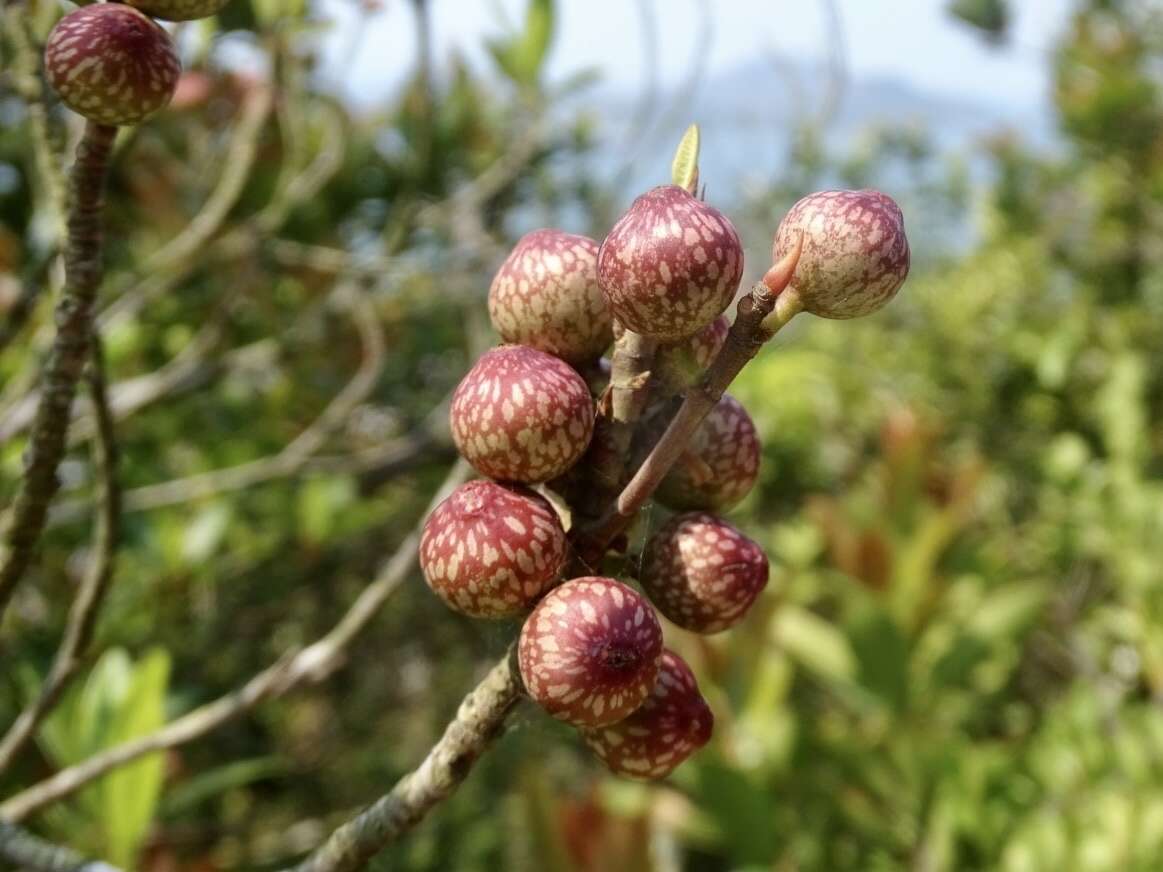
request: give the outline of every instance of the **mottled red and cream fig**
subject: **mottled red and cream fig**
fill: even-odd
[[[612,313],[627,329],[663,341],[673,341],[691,336],[713,321],[730,304],[743,274],[743,250],[736,230],[726,217],[679,186],[660,186],[638,197],[605,238],[598,255],[598,280]]]
[[[486,352],[462,380],[453,395],[450,412],[451,433],[458,450],[481,474],[500,480],[527,483],[545,482],[565,472],[584,454],[593,432],[594,412],[593,400],[585,381],[567,364],[551,354],[521,345],[507,345]]]
[[[552,229],[540,229],[522,237],[496,273],[489,291],[488,308],[493,325],[506,342],[527,345],[555,355],[571,363],[585,363],[597,359],[612,343],[612,318],[597,282],[596,268],[598,244],[587,237]]]
[[[221,11],[231,0],[121,0],[126,3],[153,17],[170,21],[187,21],[211,16]]]
[[[649,603],[633,589],[611,578],[584,577],[571,580],[547,594],[526,620],[519,639],[518,660],[521,675],[529,696],[551,715],[576,726],[598,727],[622,720],[642,704],[655,684],[662,650],[662,633],[658,618]]]
[[[567,555],[567,538],[557,515],[545,498],[520,486],[505,486],[489,481],[472,481],[461,486],[435,508],[424,525],[419,552],[421,569],[429,587],[453,609],[476,618],[506,618],[528,611],[556,580]]]
[[[687,452],[665,477],[656,494],[657,501],[675,510],[706,510],[725,511],[738,503],[750,492],[758,478],[760,461],[760,446],[756,428],[745,408],[732,396],[724,394],[702,423],[689,443]]]
[[[901,210],[892,198],[876,190],[845,191],[820,191],[807,196],[796,203],[783,219],[774,238],[773,259],[778,261],[793,248],[799,235],[803,236],[803,248],[790,285],[806,311],[822,317],[844,319],[867,315],[882,307],[894,297],[909,273],[910,253]]]
[[[180,63],[169,35],[146,15],[125,5],[108,3],[83,7],[63,17],[49,34],[45,50],[45,67],[48,83],[68,107],[93,122],[105,125],[123,125],[139,123],[167,105],[172,97],[181,73]]]
[[[613,773],[636,779],[657,779],[665,777],[709,741],[712,735],[714,720],[712,712],[700,692],[690,667],[675,653],[667,649],[663,653],[658,676],[649,696],[639,709],[620,722],[601,728],[580,730],[583,739]]]
[[[769,563],[761,547],[724,520],[708,513],[690,513],[673,517],[653,535],[644,549],[640,580],[644,590],[661,613],[681,628],[704,634],[713,634],[730,628],[744,616],[768,582]]]

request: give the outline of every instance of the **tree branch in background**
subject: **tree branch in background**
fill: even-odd
[[[89,860],[70,849],[50,843],[35,836],[12,824],[0,820],[0,858],[14,865],[18,868],[32,872],[120,872],[118,868],[104,862]]]
[[[0,618],[32,559],[46,520],[49,504],[59,488],[57,468],[63,455],[76,387],[89,354],[94,302],[102,280],[102,227],[104,196],[110,155],[117,128],[87,122],[71,175],[72,200],[65,258],[66,284],[56,312],[57,333],[44,376],[44,390],[30,439],[25,470],[15,499],[13,513],[0,550]]]
[[[103,354],[99,339],[94,337],[88,379],[96,422],[96,436],[93,446],[93,462],[97,483],[97,518],[92,557],[69,616],[63,639],[39,694],[33,704],[22,713],[0,742],[0,774],[6,770],[59,700],[79,670],[93,637],[95,626],[112,579],[120,533],[120,490],[117,476],[118,452],[106,388]]]
[[[129,512],[149,510],[244,489],[270,480],[292,476],[301,471],[310,459],[323,445],[328,437],[375,388],[385,360],[384,336],[374,305],[366,293],[353,282],[342,287],[337,296],[350,298],[349,303],[362,345],[363,355],[357,372],[310,426],[277,454],[236,466],[133,489],[124,493],[124,511]],[[52,523],[61,523],[81,517],[86,509],[83,500],[63,504],[53,514]]]
[[[141,266],[138,272],[143,275],[162,273],[188,261],[200,252],[221,228],[227,217],[239,200],[249,177],[257,155],[259,140],[273,104],[273,85],[264,82],[246,91],[240,110],[238,122],[226,153],[223,157],[223,171],[215,187],[199,211],[176,237],[152,254]]]
[[[516,647],[514,643],[481,682],[462,701],[454,718],[418,768],[399,780],[390,792],[333,833],[321,847],[296,868],[296,872],[344,872],[363,868],[369,859],[420,821],[431,808],[451,795],[465,778],[478,758],[500,733],[506,716],[520,698],[522,687],[516,663]]]
[[[109,748],[15,795],[0,805],[0,820],[18,822],[35,812],[76,792],[96,779],[149,753],[175,748],[200,738],[251,711],[266,700],[281,697],[302,685],[319,683],[341,667],[347,649],[415,568],[423,520],[402,543],[374,580],[366,587],[330,632],[306,648],[291,652],[232,692],[186,714],[156,732]],[[471,469],[462,459],[454,465],[422,517],[469,477]]]
[[[17,4],[6,6],[3,12],[5,31],[13,47],[13,60],[11,67],[15,89],[25,101],[33,147],[33,157],[38,175],[48,202],[51,223],[59,239],[65,239],[66,186],[60,163],[60,147],[51,133],[44,98],[44,90],[40,74],[40,53],[34,46],[27,29],[30,15]]]

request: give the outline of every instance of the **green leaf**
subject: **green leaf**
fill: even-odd
[[[511,38],[494,40],[488,43],[488,49],[503,72],[518,85],[531,87],[537,84],[552,40],[556,16],[554,0],[530,0],[522,33]]]
[[[162,753],[150,754],[108,775],[102,782],[105,804],[105,831],[108,859],[115,864],[127,868],[136,868],[136,860],[151,826],[160,796],[164,772],[164,759]],[[165,702],[170,669],[170,656],[162,649],[153,649],[137,664],[132,681],[109,734],[109,744],[120,743],[155,731],[165,724]]]
[[[692,193],[697,188],[699,175],[698,164],[700,145],[700,131],[697,124],[692,123],[685,132],[676,150],[671,169],[671,177],[673,184],[683,188]]]
[[[852,682],[857,674],[857,660],[847,638],[835,626],[811,612],[794,606],[785,606],[772,623],[772,633],[774,640],[795,660],[810,670],[827,679],[844,682]]]
[[[256,782],[281,776],[288,772],[290,767],[283,758],[276,756],[266,756],[257,758],[236,761],[193,776],[176,787],[166,791],[162,813],[169,818],[177,818],[220,795]]]
[[[776,813],[773,797],[754,783],[742,772],[712,759],[707,754],[699,761],[695,791],[701,808],[709,814],[722,833],[721,843],[737,864],[769,864],[777,848],[778,831],[772,823]]]
[[[855,655],[859,662],[859,680],[861,685],[877,695],[895,710],[900,711],[904,709],[908,691],[909,661],[910,653],[908,641],[897,624],[884,610],[869,604],[853,623],[850,638]]]

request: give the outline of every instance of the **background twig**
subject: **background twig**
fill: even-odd
[[[0,617],[32,559],[46,519],[49,505],[58,488],[57,468],[64,452],[72,404],[90,346],[93,306],[102,278],[102,216],[109,158],[117,129],[88,122],[71,175],[72,202],[69,220],[69,238],[66,254],[66,286],[57,310],[57,337],[44,376],[45,386],[30,439],[26,467],[14,504],[11,523],[5,533],[5,547],[0,550]]]
[[[112,416],[107,397],[102,346],[95,336],[92,348],[88,380],[96,423],[96,437],[93,444],[93,462],[98,485],[96,494],[97,518],[92,557],[70,614],[64,636],[38,697],[19,717],[0,742],[0,773],[5,771],[59,700],[77,673],[92,639],[96,623],[113,575],[120,532],[120,491],[117,477],[118,455]]]

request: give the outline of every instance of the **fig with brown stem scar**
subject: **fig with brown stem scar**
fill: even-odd
[[[529,696],[552,716],[577,726],[596,727],[614,723],[628,716],[645,701],[656,681],[662,649],[662,630],[652,607],[639,593],[612,578],[586,577],[570,580],[546,595],[525,621],[517,647],[520,672]]]
[[[141,12],[124,5],[107,3],[78,9],[60,20],[49,35],[45,50],[45,69],[48,83],[69,108],[95,123],[112,126],[137,124],[166,106],[172,97],[181,73],[181,66],[171,39],[165,30]]]

